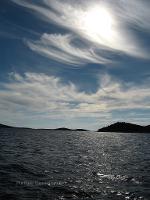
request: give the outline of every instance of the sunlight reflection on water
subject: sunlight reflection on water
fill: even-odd
[[[135,200],[142,199],[148,200],[150,195],[150,134],[108,133],[84,132],[71,132],[28,130],[20,130],[16,129],[10,130],[6,130],[1,130],[0,139],[0,145],[1,151],[0,158],[0,199],[20,199],[18,200],[31,199],[76,199],[80,200],[84,199],[97,200],[101,199],[105,200],[110,199],[118,200],[127,199],[131,199]]]

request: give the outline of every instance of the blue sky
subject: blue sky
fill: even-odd
[[[149,57],[150,47],[150,15],[149,10],[150,2],[147,0],[133,0],[132,2],[128,0],[100,0],[75,0],[1,0],[0,13],[0,122],[3,123],[18,126],[23,126],[39,128],[52,128],[64,126],[71,128],[84,128],[95,130],[105,125],[118,121],[123,121],[144,124],[149,124],[150,114],[150,61]]]

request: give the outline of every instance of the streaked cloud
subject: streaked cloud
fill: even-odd
[[[76,64],[95,63],[105,63],[109,60],[101,56],[96,53],[94,48],[89,47],[85,47],[79,48],[81,47],[77,47],[71,42],[75,39],[74,38],[72,35],[50,34],[43,34],[40,41],[34,42],[27,42],[28,46],[34,51],[38,52],[38,53],[47,57],[51,59],[53,59],[57,61],[69,64],[78,65]]]
[[[139,109],[150,109],[150,103],[149,105],[150,97],[150,91],[149,84],[146,80],[141,86],[136,86],[132,84],[124,84],[112,78],[107,74],[100,78],[99,83],[99,87],[95,93],[87,93],[79,91],[73,83],[63,84],[60,78],[43,74],[33,73],[25,73],[23,76],[19,74],[15,73],[10,73],[10,82],[1,84],[3,85],[3,89],[0,90],[0,107],[4,117],[8,114],[8,118],[13,115],[18,116],[18,121],[29,116],[34,118],[41,117],[51,119],[58,119],[63,120],[64,118],[67,120],[79,118],[85,118],[89,115],[89,118],[99,119],[103,118],[111,120],[115,120],[115,117],[112,118],[111,115],[113,111],[119,111]]]
[[[54,34],[44,33],[39,41],[28,41],[27,44],[32,50],[44,56],[48,57],[57,61],[76,65],[88,63],[105,63],[112,62],[112,57],[109,61],[109,53],[114,53],[118,54],[122,53],[130,56],[144,58],[150,57],[146,50],[142,47],[143,45],[133,30],[135,28],[139,30],[145,30],[150,31],[149,19],[150,19],[149,9],[150,3],[147,1],[133,0],[132,2],[128,0],[116,0],[115,2],[111,0],[101,1],[96,0],[78,1],[42,0],[40,4],[34,2],[23,0],[12,0],[12,1],[33,11],[39,17],[49,23],[52,23],[64,28],[68,31],[65,35],[61,33]],[[90,20],[90,16],[96,11],[105,13],[105,18],[108,18],[108,22],[105,23],[112,26],[110,30],[105,25],[102,20],[97,21],[97,24],[93,25],[94,21],[89,24],[89,20],[85,21],[86,18]],[[74,44],[76,39],[78,39],[84,43],[84,47]],[[101,19],[103,16],[96,15]]]

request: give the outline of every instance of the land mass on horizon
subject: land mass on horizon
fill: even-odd
[[[110,125],[99,129],[98,128],[97,132],[112,132],[129,133],[150,133],[150,125],[145,126],[141,126],[141,125],[129,123],[123,122],[117,122],[115,123]],[[59,127],[61,128],[49,129],[51,128],[43,129],[45,128],[41,129],[34,129],[37,130],[48,130],[65,131],[87,131],[89,130],[79,128],[75,129],[71,129],[64,127]],[[32,129],[34,128],[19,127],[15,127],[2,124],[0,124],[0,128],[7,128],[11,129],[9,128],[25,129]]]
[[[41,130],[54,130],[58,131],[56,130],[60,131],[58,130],[63,131],[87,131],[89,130],[79,128],[75,129],[72,129],[64,127],[57,128],[53,129],[49,128],[36,128],[38,129],[35,128],[21,127],[10,126],[2,124],[0,124],[0,128],[8,128],[8,129],[12,128],[15,129],[13,128],[20,129],[26,129]]]
[[[116,132],[131,133],[150,133],[150,125],[144,126],[139,125],[130,123],[122,122],[117,122],[115,123],[110,125],[106,127],[104,127],[98,130],[98,132]]]

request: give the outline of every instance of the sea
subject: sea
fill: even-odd
[[[150,200],[150,134],[130,133],[106,133],[87,131],[81,131],[41,130],[19,129],[0,129],[0,200],[69,200],[131,200]]]

